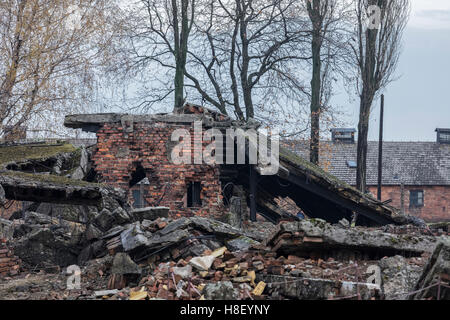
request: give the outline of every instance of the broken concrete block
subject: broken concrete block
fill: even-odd
[[[2,218],[0,218],[0,238],[7,239],[12,239],[14,234],[14,229],[13,222],[10,221]]]
[[[217,258],[223,255],[227,249],[226,247],[220,247],[213,251],[211,255]]]
[[[80,161],[79,165],[75,170],[70,176],[71,179],[79,180],[83,180],[86,176],[89,170],[89,154],[84,146],[81,147],[81,152]]]
[[[103,209],[94,220],[95,225],[99,227],[102,231],[106,231],[113,227],[115,218],[114,220],[113,214],[109,210],[105,209]]]
[[[41,203],[36,210],[37,213],[60,218],[69,221],[81,223],[87,223],[95,219],[98,214],[98,209],[93,206],[86,206],[70,205],[47,203]]]
[[[211,267],[215,259],[215,257],[211,255],[210,256],[196,257],[191,259],[189,262],[192,266],[201,271],[208,271]]]
[[[112,296],[118,294],[119,292],[119,290],[115,289],[113,290],[109,290],[95,291],[94,294],[95,297]]]
[[[241,228],[243,219],[244,211],[246,208],[244,209],[241,203],[242,203],[242,198],[240,197],[232,196],[230,200],[230,208],[229,212],[227,216],[228,217],[227,222],[232,226],[237,228]]]
[[[114,237],[118,235],[123,232],[126,228],[125,226],[115,226],[106,232],[101,238],[104,239],[109,239]]]
[[[15,254],[20,257],[20,259],[31,265],[38,266],[47,266],[51,265],[66,266],[76,264],[78,256],[82,249],[77,246],[77,239],[72,239],[69,233],[64,232],[62,228],[57,229],[44,227],[38,227],[25,236],[12,242]]]
[[[111,270],[112,274],[131,275],[141,275],[142,271],[140,267],[132,260],[128,254],[121,252],[122,253],[117,253],[114,258],[113,263]]]
[[[102,236],[102,232],[96,227],[92,224],[89,224],[86,229],[85,233],[85,237],[87,241],[90,241],[100,239]]]
[[[165,231],[165,229],[163,229],[154,234],[149,238],[148,242],[148,246],[151,247],[157,247],[168,246],[168,245],[177,243],[181,241],[190,237],[191,235],[188,230],[175,230],[171,233],[165,234],[161,231]]]
[[[409,297],[410,299],[419,300],[431,298],[437,300],[450,300],[450,245],[447,239],[447,242],[440,242],[436,247],[433,253],[422,272],[422,273],[414,289],[421,291]]]
[[[232,252],[245,251],[249,249],[252,245],[256,245],[260,244],[260,243],[248,237],[244,236],[240,236],[240,237],[230,240],[226,242],[227,248]]]
[[[195,227],[200,229],[214,234],[219,237],[230,238],[234,238],[243,234],[242,230],[233,227],[225,223],[215,220],[205,218],[196,216],[189,218],[189,219]]]
[[[145,236],[143,231],[141,230],[139,222],[131,225],[126,229],[120,234],[122,245],[125,251],[130,251],[139,247],[149,245],[149,241],[147,237]]]
[[[98,240],[91,244],[92,247],[94,258],[99,258],[105,256],[107,252],[107,249],[105,240]]]
[[[191,245],[188,250],[189,250],[189,255],[194,256],[199,256],[203,255],[205,251],[209,250],[209,246],[208,248],[205,244],[200,243],[200,244]]]
[[[345,228],[349,228],[350,226],[350,222],[346,219],[344,218],[342,219],[337,223],[341,226]]]
[[[5,192],[5,191],[2,186],[1,184],[0,186],[0,205],[2,205],[6,203]]]
[[[422,269],[420,266],[410,265],[404,257],[397,255],[393,257],[385,257],[379,261],[379,266],[381,271],[382,289],[386,300],[402,300],[407,299],[406,293],[413,291],[414,286],[417,282],[420,276]]]
[[[349,250],[353,252],[385,256],[404,255],[420,255],[425,252],[432,252],[437,242],[436,237],[426,236],[422,235],[418,236],[410,234],[393,234],[384,232],[380,230],[373,230],[358,227],[347,229],[326,223],[317,219],[311,219],[297,222],[289,222],[279,224],[276,231],[264,242],[264,246],[271,246],[276,253],[288,255],[292,254],[300,256],[304,255],[309,250],[323,251],[336,250]]]
[[[112,216],[113,214],[115,224],[121,225],[122,224],[126,223],[131,222],[131,218],[127,211],[122,208],[123,207],[118,207],[112,212]]]
[[[278,292],[281,298],[304,300],[319,300],[341,298],[351,299],[356,300],[358,297],[358,291],[362,300],[369,300],[373,298],[379,298],[381,291],[380,286],[375,284],[350,282],[346,281],[340,281],[321,279],[314,279],[298,278],[275,275],[258,276],[258,281],[264,281],[267,285],[266,289],[270,292]]]
[[[190,265],[188,265],[184,267],[173,267],[173,271],[174,275],[178,275],[179,276],[183,279],[190,279],[192,276],[192,266]]]
[[[146,208],[135,209],[130,212],[138,221],[147,220],[155,220],[160,217],[168,217],[168,214],[170,210],[170,208],[166,207],[148,207]]]
[[[204,288],[202,292],[206,300],[235,300],[239,298],[239,291],[233,287],[232,282],[228,281],[223,281],[219,282],[213,283],[208,283]]]
[[[173,221],[169,224],[163,229],[159,231],[159,234],[164,235],[165,235],[174,231],[175,230],[180,229],[184,229],[188,227],[192,224],[190,219],[185,217],[183,217],[179,219]]]
[[[88,245],[88,246],[84,248],[81,252],[78,257],[78,265],[83,265],[94,257],[92,245]]]

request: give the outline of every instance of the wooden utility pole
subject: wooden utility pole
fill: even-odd
[[[404,201],[405,195],[404,184],[402,180],[401,185],[401,213],[404,214],[405,212],[405,208]]]
[[[383,132],[384,112],[384,95],[381,95],[380,122],[379,142],[378,163],[378,185],[377,198],[380,202],[381,200],[382,186],[382,169],[383,141]]]
[[[254,222],[256,221],[256,199],[257,179],[257,174],[254,168],[254,166],[250,165],[249,164],[250,172],[250,182],[249,180],[250,188],[250,197],[249,195],[250,201],[250,220]]]

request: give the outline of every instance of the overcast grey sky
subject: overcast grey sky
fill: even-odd
[[[386,140],[397,141],[433,141],[437,138],[434,130],[438,127],[450,128],[450,79],[450,0],[412,0],[412,9],[410,21],[404,35],[403,51],[397,71],[399,79],[391,84],[385,92],[385,125],[384,136]],[[333,101],[343,106],[342,110],[348,113],[348,124],[352,127],[357,127],[358,117],[358,100],[350,102],[348,96],[344,91],[335,97]],[[369,140],[378,140],[379,112],[379,101],[376,101],[370,124]]]

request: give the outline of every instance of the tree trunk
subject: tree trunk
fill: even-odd
[[[360,114],[358,128],[357,160],[357,168],[356,185],[357,189],[365,193],[366,191],[366,183],[367,161],[367,149],[368,145],[367,143],[369,127],[370,110],[372,103],[373,98],[364,92],[361,96],[360,109]]]
[[[322,41],[321,37],[322,23],[322,19],[320,10],[321,6],[320,0],[313,0],[312,3],[308,1],[307,6],[309,15],[312,25],[312,40],[311,44],[312,60],[311,98],[310,112],[311,124],[310,151],[310,162],[319,165],[320,123],[320,119],[321,107],[320,103],[321,87],[321,49]]]
[[[320,33],[318,30],[314,30],[313,34],[312,45],[313,69],[311,84],[311,107],[310,105],[311,113],[311,130],[310,153],[310,161],[318,166],[319,163],[319,154],[320,132],[320,109],[321,75],[321,59],[320,54],[321,50],[320,45],[321,40],[320,37]]]
[[[188,0],[182,0],[181,5],[181,32],[179,32],[178,23],[178,11],[177,7],[176,0],[172,0],[173,12],[173,19],[175,38],[175,51],[176,67],[174,83],[175,89],[175,93],[174,110],[182,108],[184,104],[184,77],[186,65],[187,51],[187,43],[189,35],[188,10]]]
[[[183,90],[184,92],[184,69],[181,65],[181,63],[177,62],[175,78],[174,82],[175,84],[175,103],[174,108],[175,110],[183,107],[184,97]]]
[[[252,90],[251,86],[249,82],[248,74],[250,65],[249,48],[249,43],[247,29],[247,22],[245,18],[245,13],[248,7],[247,3],[238,1],[237,11],[238,15],[240,30],[240,36],[242,43],[242,51],[241,56],[242,62],[240,74],[241,85],[246,114],[246,119],[248,122],[249,118],[254,118],[254,112],[252,100]]]

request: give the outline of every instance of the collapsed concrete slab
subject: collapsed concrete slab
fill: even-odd
[[[110,197],[123,203],[125,197],[124,192],[119,189],[109,187],[104,185],[75,180],[55,175],[43,175],[31,174],[13,171],[0,171],[0,184],[5,192],[5,198],[11,200],[52,203],[78,205],[87,205],[96,206],[101,205],[104,197]]]
[[[14,233],[14,229],[13,222],[2,218],[0,218],[0,238],[5,239],[10,239],[12,238]]]
[[[166,217],[167,219],[170,209],[171,208],[165,207],[148,207],[144,208],[141,208],[135,209],[131,211],[131,215],[140,221],[145,220],[155,220],[159,217]]]
[[[279,254],[311,255],[311,253],[319,254],[332,255],[334,251],[340,254],[346,251],[350,253],[371,257],[395,256],[396,254],[414,256],[420,255],[425,252],[432,252],[438,241],[435,237],[420,235],[411,235],[409,234],[401,235],[386,233],[380,230],[373,229],[355,228],[346,229],[339,226],[329,224],[324,221],[311,219],[298,222],[288,222],[279,224],[277,230],[266,240],[264,244],[273,248],[271,249]]]
[[[410,295],[410,299],[420,300],[425,299],[446,300],[450,300],[450,244],[442,242],[437,245],[422,273],[415,287],[415,294]]]
[[[201,217],[180,218],[169,223],[150,222],[149,220],[140,221],[121,227],[115,227],[107,232],[102,238],[106,240],[109,252],[118,252],[123,251],[127,252],[137,261],[141,261],[156,254],[168,254],[174,246],[194,241],[200,241],[191,247],[188,243],[185,251],[178,253],[179,256],[200,255],[206,250],[214,250],[220,247],[222,242],[232,250],[238,250],[247,249],[252,245],[259,245],[258,238],[260,234],[252,234],[218,221]],[[153,229],[156,226],[161,229]]]
[[[65,143],[48,144],[44,143],[33,143],[14,145],[0,145],[0,169],[2,169],[32,173],[51,172],[56,173],[55,171],[68,169],[78,163],[80,155],[77,150],[73,145]]]
[[[23,223],[15,225],[14,234],[15,238],[11,242],[15,252],[22,260],[30,266],[45,268],[49,267],[54,268],[58,266],[66,266],[77,262],[77,258],[82,249],[83,235],[85,231],[85,225],[47,216],[32,212],[27,212]]]
[[[336,299],[343,300],[365,300],[378,299],[381,294],[380,286],[375,284],[343,281],[337,281],[321,279],[313,279],[271,275],[258,277],[258,281],[263,281],[267,283],[267,289],[270,294],[275,297],[299,300],[332,300]]]
[[[416,284],[422,272],[423,266],[420,266],[408,263],[407,259],[402,256],[397,255],[392,257],[385,257],[378,262],[378,266],[380,267],[381,275],[382,289],[385,300],[404,300],[409,298],[408,293],[413,291]]]

